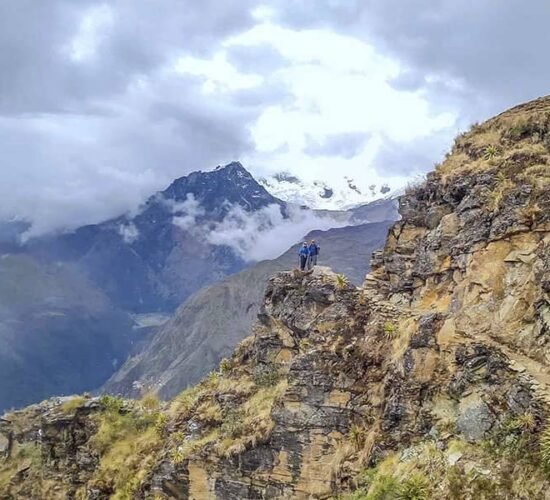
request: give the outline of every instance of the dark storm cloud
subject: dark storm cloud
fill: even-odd
[[[320,142],[308,137],[308,141],[304,149],[305,153],[312,156],[336,156],[348,159],[352,158],[361,152],[369,138],[369,134],[361,133],[344,133],[340,134],[334,134],[327,136]]]

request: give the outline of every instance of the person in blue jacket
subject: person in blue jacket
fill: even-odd
[[[300,266],[300,270],[303,271],[305,270],[308,261],[309,253],[309,248],[307,242],[304,242],[302,246],[299,251]]]
[[[308,263],[308,269],[310,269],[314,266],[317,265],[317,259],[320,252],[320,246],[314,241],[316,240],[311,240],[310,244],[308,247],[309,254]]]

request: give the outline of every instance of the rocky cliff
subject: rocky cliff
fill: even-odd
[[[179,308],[172,319],[157,331],[151,341],[143,351],[132,357],[114,374],[103,388],[104,392],[131,397],[139,396],[144,391],[153,390],[163,398],[172,398],[190,384],[194,384],[218,366],[221,359],[231,354],[239,342],[249,335],[261,306],[269,278],[277,272],[295,267],[297,263],[298,244],[276,259],[259,262],[242,271],[196,293]],[[331,267],[336,273],[345,273],[351,282],[361,284],[369,267],[369,254],[383,246],[388,228],[392,223],[388,221],[313,232],[308,235],[306,240],[316,239],[322,246],[320,262]]]
[[[466,499],[490,498],[545,499],[550,487],[550,430],[547,419],[550,396],[550,168],[550,97],[512,109],[457,138],[453,150],[424,184],[408,191],[401,201],[402,219],[391,228],[384,250],[373,255],[372,270],[361,288],[354,287],[342,276],[320,267],[313,274],[281,273],[271,279],[254,332],[219,369],[165,407],[152,398],[127,403],[110,397],[54,402],[6,416],[0,428],[6,459],[0,472],[0,488],[5,498],[204,498],[237,499],[267,498]]]

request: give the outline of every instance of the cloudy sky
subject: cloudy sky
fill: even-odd
[[[0,4],[0,218],[19,216],[33,221],[36,233],[103,220],[135,207],[151,193],[192,170],[206,169],[238,159],[257,176],[285,170],[303,177],[337,183],[346,174],[360,186],[384,182],[396,187],[431,169],[450,144],[453,136],[473,123],[520,102],[549,93],[550,69],[548,62],[550,3],[545,0],[356,0],[201,0],[3,0]]]

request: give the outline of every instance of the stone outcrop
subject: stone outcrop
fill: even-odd
[[[108,475],[121,434],[120,424],[111,444],[99,449],[95,437],[76,443],[77,454],[93,457],[74,494],[92,498],[173,498],[184,499],[331,498],[353,494],[355,499],[408,498],[506,498],[545,499],[549,490],[550,436],[547,417],[550,400],[549,339],[550,308],[550,99],[545,98],[512,110],[459,137],[452,152],[424,184],[408,191],[401,201],[402,219],[391,228],[384,250],[374,256],[371,272],[360,289],[324,267],[311,273],[283,272],[271,278],[254,332],[217,371],[176,398],[167,408],[156,408],[154,424],[143,423],[143,433],[129,453],[125,468]],[[124,406],[103,404],[96,416],[87,417],[100,425],[144,411],[132,407],[120,418]],[[6,485],[6,498],[16,497],[29,481],[15,470]],[[39,466],[48,473],[56,467],[69,478],[68,459],[55,465],[43,460]],[[16,420],[8,415],[2,429],[13,429]],[[36,479],[36,463],[23,472]],[[0,475],[0,486],[9,466],[8,458]],[[66,432],[56,438],[67,444]]]

